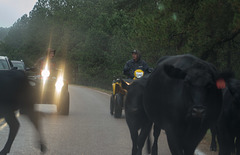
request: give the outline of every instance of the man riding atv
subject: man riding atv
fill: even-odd
[[[43,57],[40,58],[35,64],[35,68],[38,70],[36,75],[29,77],[31,79],[35,81],[35,85],[34,86],[38,92],[38,103],[41,104],[55,104],[57,108],[57,112],[60,114],[67,115],[69,114],[69,100],[68,83],[64,78],[64,70],[56,68],[56,64],[54,59],[56,51],[55,49],[48,48],[47,51],[47,56]]]
[[[47,51],[47,56],[42,57],[39,59],[37,61],[34,66],[38,69],[41,70],[43,70],[46,63],[47,61],[49,64],[49,68],[50,70],[54,70],[56,66],[56,63],[54,58],[55,56],[56,50],[54,49],[48,48]]]
[[[138,50],[134,50],[133,52],[132,50],[132,59],[127,61],[124,67],[123,72],[127,77],[127,79],[118,78],[118,79],[112,81],[113,92],[110,99],[110,113],[112,116],[113,114],[115,118],[120,118],[122,115],[122,111],[124,108],[125,103],[125,99],[127,92],[127,90],[129,86],[135,79],[139,79],[145,75],[151,72],[146,62],[142,60],[141,61],[141,56],[139,51]]]
[[[138,69],[142,70],[144,72],[142,73],[147,73],[149,70],[149,68],[146,62],[143,60],[141,58],[140,52],[137,50],[133,50],[132,53],[132,59],[127,61],[124,67],[123,71],[124,75],[125,75],[129,78],[134,79],[135,75],[134,77],[134,72]]]

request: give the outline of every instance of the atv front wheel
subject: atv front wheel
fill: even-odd
[[[113,115],[114,109],[114,95],[112,94],[110,98],[110,114]]]
[[[122,112],[123,98],[121,94],[119,93],[118,92],[115,96],[115,98],[114,102],[115,100],[114,105],[114,117],[116,118],[120,118],[122,116]]]
[[[66,94],[61,94],[61,97],[58,105],[57,106],[57,112],[62,115],[69,115],[69,92],[64,93]]]

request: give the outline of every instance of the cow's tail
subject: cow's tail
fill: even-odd
[[[152,144],[151,146],[151,141],[150,132],[147,138],[147,153],[150,154],[151,152],[151,148]]]

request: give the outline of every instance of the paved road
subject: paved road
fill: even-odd
[[[131,155],[131,141],[129,131],[124,118],[118,119],[112,117],[109,112],[109,101],[110,95],[88,88],[79,86],[73,85],[69,86],[70,96],[70,116],[62,116],[56,114],[56,107],[53,105],[37,105],[36,108],[44,113],[44,117],[42,121],[43,125],[44,136],[47,143],[48,150],[47,155]],[[33,155],[40,154],[39,150],[36,147],[35,130],[24,116],[19,116],[19,119],[21,126],[17,136],[13,144],[10,155]],[[164,132],[162,132],[159,141],[159,154],[166,155],[170,155],[170,153],[166,141],[166,137]],[[0,130],[0,145],[2,148],[6,141],[9,130],[8,126],[1,125]],[[144,148],[143,154],[146,154]]]

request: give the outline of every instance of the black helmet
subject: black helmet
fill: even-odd
[[[135,49],[132,51],[132,55],[134,53],[139,54],[139,51]]]
[[[141,55],[139,50],[134,49],[132,52],[132,55],[134,53],[138,55],[138,61],[141,57]]]

